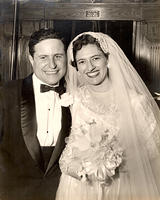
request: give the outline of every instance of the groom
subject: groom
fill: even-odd
[[[63,76],[65,75],[66,69],[66,55],[63,40],[53,29],[42,29],[32,34],[29,43],[29,59],[33,68],[33,73],[23,80],[17,80],[6,83],[0,88],[0,200],[54,200],[61,173],[58,164],[59,158],[65,145],[65,137],[69,134],[71,122],[71,118],[69,108],[60,105],[60,101],[61,95],[65,92]]]

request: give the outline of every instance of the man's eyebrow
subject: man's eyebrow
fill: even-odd
[[[36,56],[40,57],[43,56],[48,56],[45,54],[40,54]]]
[[[54,55],[65,55],[65,53],[57,53]]]

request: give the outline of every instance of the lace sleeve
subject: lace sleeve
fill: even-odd
[[[74,150],[70,145],[72,139],[70,135],[70,138],[66,138],[66,141],[67,145],[62,154],[59,162],[60,166],[60,168],[62,172],[63,173],[67,174],[75,178],[80,180],[81,179],[80,172],[82,171],[82,167],[79,159],[75,157],[74,156],[74,152],[73,152]]]
[[[132,107],[134,111],[133,115],[134,115],[135,122],[136,128],[138,131],[138,136],[140,140],[140,142],[144,144],[145,145],[151,158],[153,158],[159,154],[158,150],[160,146],[160,140],[157,127],[157,122],[155,118],[154,114],[152,110],[152,107],[147,99],[144,95],[140,94],[131,93],[131,101]],[[138,126],[136,125],[137,123],[138,125]]]

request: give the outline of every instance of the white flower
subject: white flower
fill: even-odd
[[[62,94],[59,102],[61,106],[67,107],[73,104],[73,96],[72,95],[68,93],[64,93],[63,96]]]
[[[87,181],[91,184],[97,181],[101,184],[107,185],[111,184],[112,180],[116,177],[113,176],[116,174],[117,170],[123,162],[123,150],[120,145],[117,137],[119,130],[117,127],[113,127],[108,123],[104,123],[95,118],[91,116],[88,120],[84,121],[79,124],[71,129],[71,134],[67,143],[72,146],[71,151],[71,157],[70,163],[74,162],[77,164],[73,167],[73,164],[70,165],[74,168],[79,178],[80,176],[82,183]]]

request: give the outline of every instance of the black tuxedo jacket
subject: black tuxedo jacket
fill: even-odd
[[[68,107],[62,107],[62,127],[54,150],[51,156],[47,169],[43,172],[43,166],[41,149],[36,135],[37,129],[35,109],[35,105],[32,80],[31,75],[25,79],[13,81],[6,83],[0,90],[0,200],[54,200],[61,173],[59,168],[58,161],[65,144],[64,140],[68,135],[70,131],[71,119],[70,112]]]

